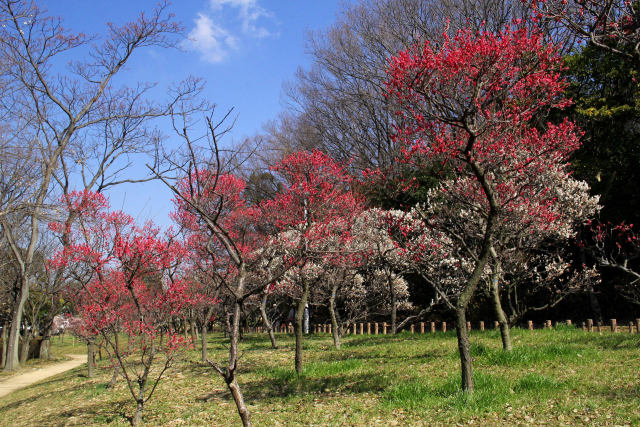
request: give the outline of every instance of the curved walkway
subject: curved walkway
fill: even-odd
[[[86,363],[87,355],[79,355],[68,355],[72,360],[59,363],[29,372],[15,375],[5,380],[0,382],[0,398],[7,395],[12,392],[19,389],[30,385],[55,375],[65,372],[83,364]]]

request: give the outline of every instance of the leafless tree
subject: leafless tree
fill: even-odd
[[[637,1],[621,0],[529,0],[528,2],[546,23],[557,32],[569,32],[581,39],[594,45],[601,49],[614,53],[634,62],[637,66],[640,62],[640,5]]]
[[[131,148],[132,139],[118,140],[116,135],[134,124],[162,114],[166,110],[144,101],[149,85],[118,89],[112,81],[138,49],[150,46],[174,47],[182,28],[171,20],[166,3],[161,3],[150,14],[141,14],[137,19],[122,26],[108,25],[108,33],[102,44],[93,44],[93,39],[81,34],[73,34],[63,28],[60,19],[51,18],[34,3],[26,0],[3,0],[0,4],[0,18],[4,23],[0,30],[0,84],[3,88],[0,115],[10,125],[3,133],[2,191],[0,198],[0,225],[3,237],[9,248],[20,278],[20,285],[12,311],[5,370],[15,370],[18,366],[18,337],[24,307],[28,297],[34,259],[45,214],[51,213],[49,203],[54,200],[55,182],[67,189],[73,180],[69,174],[78,170],[85,188],[104,188],[121,180],[119,173],[126,162],[116,162],[117,157]],[[61,59],[84,49],[90,49],[84,60],[75,60],[63,71],[60,63]],[[95,164],[83,163],[80,152],[88,157],[100,153]],[[97,136],[101,134],[103,145],[97,145]],[[112,165],[111,174],[104,171]]]

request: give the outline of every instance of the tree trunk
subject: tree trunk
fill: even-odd
[[[191,317],[190,315],[189,324],[191,340],[191,341],[195,347],[197,341],[197,330],[195,322],[192,315]]]
[[[391,297],[391,334],[397,334],[397,296],[393,284],[393,282],[389,276],[389,282]]]
[[[337,317],[335,309],[335,302],[337,291],[338,286],[333,284],[329,301],[329,308],[331,320],[332,330],[332,334],[335,348],[339,350],[341,345],[340,340],[340,334],[338,326]]]
[[[87,374],[88,378],[92,378],[94,376],[95,360],[95,344],[92,340],[87,343],[87,367],[88,369]]]
[[[456,323],[455,321],[461,368],[462,390],[467,393],[472,393],[474,389],[472,361],[470,353],[470,345],[466,321],[465,307],[458,306],[456,309]]]
[[[242,423],[244,427],[251,427],[252,425],[250,418],[250,414],[245,404],[243,396],[239,386],[235,377],[235,372],[234,370],[233,380],[227,384],[229,389],[236,404],[238,412],[240,416]]]
[[[504,351],[512,351],[512,344],[510,334],[510,328],[509,323],[501,304],[499,288],[499,282],[501,274],[501,264],[493,247],[491,249],[491,255],[494,261],[492,268],[491,281],[490,279],[491,298],[494,310],[499,324],[502,342]]]
[[[141,424],[143,411],[144,401],[138,401],[137,404],[136,411],[133,417],[131,422],[132,426],[138,426]]]
[[[469,158],[469,164],[475,175],[482,187],[488,200],[490,208],[487,217],[487,221],[480,252],[472,272],[464,286],[456,304],[455,312],[456,316],[456,328],[461,367],[461,382],[463,392],[471,394],[474,390],[472,363],[468,331],[466,325],[466,310],[476,289],[478,283],[482,277],[485,268],[489,259],[493,235],[498,213],[498,205],[492,188],[483,170],[472,160],[470,152],[465,153]],[[470,148],[475,141],[475,136],[472,136],[469,142]]]
[[[4,371],[13,371],[18,369],[20,365],[19,360],[19,352],[20,326],[22,322],[23,309],[29,294],[29,284],[26,277],[21,277],[21,286],[18,293],[16,301],[13,307],[11,322],[7,344],[6,359]]]
[[[144,395],[145,379],[141,379],[141,381],[139,384],[139,388],[138,395],[136,399],[136,411],[133,417],[131,422],[133,426],[139,426],[142,422],[142,418],[145,399],[144,400]]]
[[[2,350],[1,348],[2,353],[0,355],[0,368],[4,368],[6,362],[7,348],[7,340],[8,336],[7,329],[9,325],[6,321],[3,323],[2,332],[2,338],[1,336],[2,344]]]
[[[41,342],[40,341],[39,354],[39,359],[44,360],[49,360],[51,355],[50,354],[50,335],[48,334],[44,336],[43,335]]]
[[[295,337],[296,341],[295,346],[295,369],[298,374],[302,373],[303,365],[303,323],[304,309],[307,303],[309,292],[309,284],[305,281],[303,284],[303,290],[302,295],[298,303],[297,311],[295,317]]]
[[[57,304],[54,297],[51,306],[47,314],[45,319],[42,324],[41,336],[42,338],[39,350],[39,359],[44,360],[49,360],[51,356],[50,353],[50,341],[54,318],[60,311],[59,304]]]
[[[240,332],[240,320],[242,312],[241,302],[235,299],[233,306],[232,324],[227,321],[230,338],[229,353],[229,363],[225,371],[218,370],[223,376],[236,405],[240,417],[244,427],[251,426],[250,414],[245,404],[242,392],[236,378],[238,355],[238,344]],[[241,264],[238,269],[238,284],[236,290],[237,294],[242,295],[245,290],[245,272],[244,265]]]
[[[117,381],[117,379],[120,373],[120,369],[121,369],[119,365],[115,365],[114,368],[111,380],[110,381],[107,386],[107,388],[114,388]]]
[[[268,293],[266,289],[264,290],[260,306],[260,312],[262,319],[264,325],[268,332],[271,343],[273,349],[277,349],[278,347],[276,342],[272,324],[269,320],[266,311],[267,302],[268,298]]]
[[[201,330],[201,337],[200,335],[201,343],[201,361],[205,363],[208,357],[207,348],[207,321],[206,321],[202,323]],[[207,319],[209,318],[208,316]]]
[[[32,333],[27,329],[27,325],[25,325],[23,334],[22,339],[22,343],[19,361],[21,365],[27,361],[29,353],[32,337]]]

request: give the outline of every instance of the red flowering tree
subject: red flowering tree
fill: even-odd
[[[337,263],[341,258],[350,256],[338,248],[347,247],[352,238],[352,229],[355,220],[363,209],[363,203],[353,194],[351,186],[354,179],[346,170],[327,155],[319,151],[301,151],[290,155],[272,167],[282,181],[281,189],[274,199],[264,203],[263,208],[279,232],[279,239],[297,250],[298,265],[287,273],[287,282],[299,290],[292,294],[298,302],[295,318],[295,335],[296,339],[295,368],[298,373],[302,372],[303,354],[303,313],[308,302],[313,283],[317,283],[321,276],[317,269],[328,262]]]
[[[459,31],[453,39],[446,36],[438,48],[428,43],[400,53],[389,64],[388,94],[398,108],[395,140],[401,147],[405,161],[423,165],[425,161],[446,163],[452,172],[452,178],[432,195],[433,208],[426,218],[428,224],[455,242],[471,261],[470,268],[462,281],[455,305],[456,325],[461,363],[463,391],[470,392],[474,389],[468,334],[466,328],[466,311],[479,281],[483,278],[503,213],[518,209],[526,211],[536,227],[543,229],[553,224],[555,200],[548,190],[532,187],[530,179],[549,169],[559,170],[558,179],[567,176],[561,165],[579,145],[579,134],[574,125],[566,121],[558,125],[548,124],[542,129],[532,126],[533,120],[552,107],[565,107],[569,102],[561,97],[565,84],[558,73],[561,61],[552,46],[545,46],[541,35],[524,30],[508,28],[497,34],[483,32]],[[470,235],[457,226],[465,208],[474,209],[482,222],[480,235]],[[439,198],[447,203],[436,203]]]
[[[189,127],[186,122],[181,134],[187,150],[183,164],[175,166],[183,172],[183,177],[174,185],[154,171],[174,193],[176,209],[174,218],[192,242],[191,249],[197,251],[196,258],[206,255],[208,264],[212,267],[213,280],[208,281],[220,290],[219,296],[229,310],[224,317],[229,339],[229,361],[224,366],[210,359],[206,360],[214,370],[222,376],[233,398],[243,425],[251,425],[250,415],[237,379],[239,352],[240,325],[243,305],[247,299],[262,292],[268,284],[275,282],[287,269],[288,261],[278,268],[268,268],[270,262],[264,258],[264,250],[270,237],[259,225],[263,222],[261,209],[247,202],[245,195],[246,184],[243,179],[226,171],[226,165],[218,147],[218,138],[227,131],[220,130],[226,117],[216,124],[207,118],[209,147],[196,147],[189,134]],[[212,157],[203,159],[202,152]]]
[[[164,372],[169,368],[178,349],[189,344],[171,328],[171,320],[190,304],[195,303],[195,296],[186,294],[186,282],[166,280],[165,273],[179,255],[179,249],[161,236],[158,229],[149,224],[141,228],[136,226],[130,216],[118,211],[109,211],[106,199],[101,194],[84,191],[72,193],[68,196],[68,203],[78,215],[78,228],[62,229],[70,226],[68,222],[50,225],[54,231],[66,233],[71,243],[59,251],[51,262],[54,268],[69,268],[79,284],[72,297],[81,320],[84,335],[102,336],[105,349],[126,380],[130,393],[136,404],[136,410],[131,423],[136,426],[141,422],[144,405],[151,397]],[[128,337],[123,342],[122,335]]]

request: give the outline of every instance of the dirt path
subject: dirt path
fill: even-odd
[[[19,389],[43,380],[47,378],[72,369],[85,363],[87,358],[86,355],[68,355],[72,360],[59,363],[29,372],[15,375],[3,381],[0,381],[0,398],[7,395],[12,392]]]

